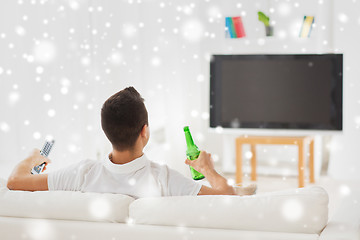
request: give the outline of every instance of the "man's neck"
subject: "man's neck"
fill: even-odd
[[[142,156],[143,154],[142,150],[134,151],[127,150],[125,151],[118,151],[114,149],[109,155],[109,160],[115,164],[125,164],[130,162]]]

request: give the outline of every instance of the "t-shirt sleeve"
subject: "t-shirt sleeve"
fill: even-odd
[[[195,181],[184,176],[178,172],[172,169],[165,165],[166,170],[167,174],[167,191],[166,191],[168,196],[183,196],[185,195],[196,196],[199,192],[202,186],[202,185],[196,182]]]
[[[96,161],[88,160],[84,160],[76,163],[72,164],[67,167],[48,173],[48,189],[51,191],[57,190],[72,191],[80,191],[85,179],[86,175]]]

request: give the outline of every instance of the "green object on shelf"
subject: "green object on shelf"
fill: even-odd
[[[259,21],[263,22],[266,27],[270,26],[269,21],[269,17],[264,14],[263,12],[259,11],[258,13],[258,17]]]

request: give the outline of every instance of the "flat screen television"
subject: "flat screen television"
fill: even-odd
[[[213,55],[210,65],[210,127],[258,129],[328,130],[335,131],[342,131],[343,93],[343,82],[342,78],[343,68],[343,54],[303,54],[287,55]]]

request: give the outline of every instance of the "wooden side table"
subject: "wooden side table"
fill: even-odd
[[[271,144],[294,145],[298,145],[298,173],[299,171],[298,180],[298,187],[304,187],[304,175],[305,167],[304,152],[306,144],[310,144],[309,167],[309,177],[310,183],[315,183],[314,174],[314,138],[306,136],[294,137],[267,136],[248,136],[246,135],[236,138],[236,183],[241,185],[242,181],[242,177],[243,173],[242,168],[242,144],[250,144],[251,148],[252,155],[251,162],[251,180],[255,182],[257,178],[256,167],[256,150],[255,148],[256,144]]]

